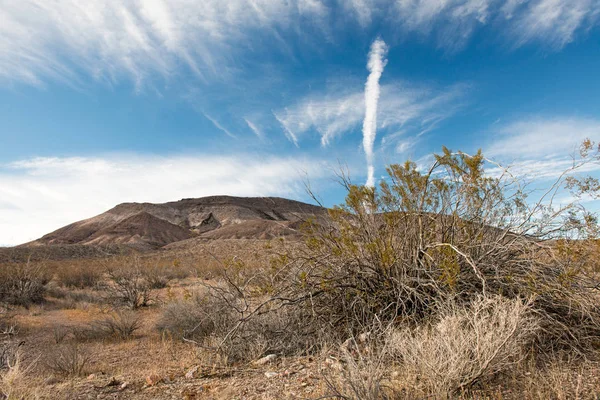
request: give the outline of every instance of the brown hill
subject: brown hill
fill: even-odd
[[[276,237],[297,235],[297,229],[303,220],[325,215],[325,208],[287,199],[272,197],[245,198],[226,196],[213,196],[196,199],[187,199],[162,204],[142,203],[124,203],[98,216],[68,225],[23,246],[66,245],[125,245],[141,248],[160,248],[170,244],[186,241],[213,239],[270,239]]]

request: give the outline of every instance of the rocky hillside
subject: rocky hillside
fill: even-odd
[[[324,215],[324,208],[292,200],[272,197],[245,198],[225,196],[213,196],[196,199],[187,199],[162,204],[142,203],[124,203],[98,216],[68,225],[25,245],[28,246],[61,245],[126,245],[141,248],[159,248],[174,243],[193,240],[218,239],[269,239],[282,236],[298,236],[298,228],[304,220]]]

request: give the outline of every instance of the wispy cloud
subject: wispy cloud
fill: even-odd
[[[372,43],[368,58],[367,68],[370,72],[366,82],[364,95],[365,99],[365,117],[363,123],[363,148],[366,155],[368,174],[366,186],[374,186],[374,181],[373,148],[376,136],[377,126],[377,112],[380,93],[380,86],[379,82],[386,64],[387,45],[381,39],[377,39]]]
[[[546,43],[555,48],[559,49],[573,41],[577,32],[588,29],[596,24],[600,15],[600,1],[596,0],[538,0],[526,2],[522,0],[511,0],[501,9],[506,19],[511,20],[511,32],[516,41],[516,46],[521,46],[526,43],[534,41]]]
[[[259,157],[240,154],[227,157],[201,154],[195,156],[180,156],[164,157],[132,155],[108,157],[37,158],[24,160],[0,167],[0,226],[10,229],[0,229],[0,244],[18,244],[31,240],[71,222],[96,215],[122,202],[132,201],[143,202],[164,202],[183,198],[222,194],[245,196],[262,196],[273,195],[296,198],[304,198],[303,181],[307,174],[312,180],[319,180],[327,170],[322,161],[310,158],[295,158]]]
[[[598,24],[600,9],[600,0],[272,0],[98,0],[94,1],[62,0],[3,1],[0,10],[0,80],[42,85],[50,79],[77,85],[91,77],[111,84],[125,78],[141,87],[155,74],[168,81],[181,72],[183,66],[203,80],[223,79],[237,71],[240,56],[251,49],[254,53],[262,47],[265,52],[272,51],[274,42],[285,52],[290,52],[289,37],[305,39],[305,29],[327,41],[345,33],[342,21],[357,22],[367,31],[372,26],[393,28],[425,35],[445,49],[457,50],[465,46],[476,31],[485,27],[501,33],[518,46],[535,41],[559,49]],[[252,40],[258,33],[273,38],[270,42]]]
[[[43,0],[21,0],[16,2],[3,0],[0,10],[0,77],[10,81],[17,80],[37,85],[41,84],[47,79],[76,79],[81,70],[97,79],[113,82],[126,75],[139,85],[151,74],[159,74],[168,80],[182,64],[202,78],[221,76],[231,71],[231,56],[250,43],[251,32],[261,30],[267,34],[275,34],[278,28],[293,32],[295,21],[305,17],[321,18],[327,10],[320,0],[200,0],[100,0],[96,1],[58,0],[50,2]]]
[[[365,95],[359,84],[350,89],[332,90],[322,93],[308,95],[289,107],[275,111],[274,114],[292,141],[297,142],[309,132],[313,130],[319,135],[323,146],[327,145],[335,138],[358,129],[365,116]],[[420,86],[403,82],[396,82],[380,86],[380,97],[377,113],[377,124],[379,129],[388,130],[404,127],[403,133],[416,135],[429,129],[440,121],[455,113],[461,105],[466,86],[460,85],[440,89],[432,87]],[[394,138],[390,137],[386,142],[391,143]]]
[[[510,123],[490,132],[492,138],[483,153],[506,166],[510,165],[512,173],[519,176],[526,176],[539,179],[546,179],[555,178],[572,165],[573,161],[571,156],[576,156],[579,146],[584,139],[589,138],[596,141],[600,136],[600,121],[594,119],[570,117],[532,117]],[[600,170],[598,163],[594,163],[586,166],[582,171],[592,172]],[[494,173],[493,168],[489,173]]]
[[[260,138],[264,138],[264,135],[262,131],[251,121],[247,118],[244,118],[244,120],[250,129]]]
[[[490,156],[512,159],[551,157],[568,154],[577,149],[582,140],[588,138],[600,138],[600,121],[594,119],[571,117],[532,117],[510,123],[490,132],[493,138],[487,148],[486,154]]]
[[[457,50],[463,47],[477,28],[483,26],[488,22],[491,8],[496,1],[493,0],[396,0],[396,13],[404,22],[403,29],[410,31],[416,31],[429,36],[434,30],[437,34],[437,41],[440,46],[453,50]]]
[[[232,138],[236,138],[237,137],[222,125],[215,119],[206,113],[204,111],[203,114],[215,127],[223,132]]]

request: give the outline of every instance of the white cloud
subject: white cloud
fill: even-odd
[[[289,107],[274,112],[277,119],[281,124],[289,138],[296,143],[304,135],[313,129],[320,135],[322,145],[327,145],[335,138],[358,128],[365,117],[365,98],[360,86],[356,85],[352,90],[341,90],[309,95]],[[385,129],[398,127],[414,124],[413,130],[418,133],[425,131],[436,123],[454,113],[460,105],[460,101],[465,89],[462,84],[441,90],[429,87],[420,87],[403,83],[394,83],[381,86],[381,92],[377,113],[378,129]]]
[[[559,117],[545,118],[537,117],[514,122],[504,126],[493,132],[493,138],[486,151],[486,155],[508,159],[517,159],[562,156],[568,155],[577,149],[582,140],[586,138],[600,138],[600,121],[592,119],[565,117]]]
[[[244,120],[250,129],[260,138],[264,138],[264,135],[262,131],[258,128],[256,124],[251,121],[247,118],[244,118]]]
[[[215,119],[203,111],[203,115],[218,129],[223,132],[227,135],[232,138],[236,138],[237,137],[222,125]]]
[[[600,10],[600,1],[596,0],[537,0],[529,2],[511,0],[502,10],[507,19],[513,19],[512,34],[516,39],[516,45],[520,46],[528,42],[537,41],[545,43],[559,49],[573,41],[578,30],[586,30],[597,23]]]
[[[430,34],[432,30],[439,29],[438,41],[440,45],[455,51],[464,46],[477,27],[485,25],[488,20],[491,7],[496,0],[396,0],[396,6],[398,14],[404,23],[403,28],[412,31],[418,31],[424,34]]]
[[[557,178],[560,174],[573,165],[572,156],[577,156],[579,146],[584,139],[589,138],[593,140],[600,138],[600,121],[591,119],[568,117],[557,117],[547,118],[535,117],[512,122],[490,133],[493,138],[485,148],[484,154],[506,166],[510,166],[514,176],[525,176],[537,179],[548,179]],[[590,172],[600,170],[600,163],[593,163],[585,166],[578,172]],[[500,173],[500,169],[492,168],[488,172],[494,176]]]
[[[476,30],[489,26],[508,36],[517,46],[536,41],[558,49],[572,41],[576,36],[597,25],[600,12],[600,0],[328,0],[98,0],[90,1],[68,0],[0,0],[0,80],[40,85],[49,80],[57,80],[74,85],[81,85],[90,77],[112,83],[124,78],[131,79],[140,89],[155,73],[168,80],[179,72],[183,65],[205,80],[230,76],[238,67],[238,56],[249,49],[256,53],[261,41],[253,40],[259,32],[269,35],[286,51],[291,51],[286,41],[289,35],[305,40],[306,24],[317,28],[310,31],[333,44],[332,37],[346,33],[338,18],[353,24],[356,20],[364,29],[376,26],[433,35],[439,46],[452,50],[463,48]]]
[[[46,79],[74,80],[81,70],[98,79],[113,82],[125,74],[140,86],[150,74],[158,73],[168,79],[182,63],[202,77],[226,74],[231,67],[230,59],[233,53],[251,42],[251,31],[259,29],[269,32],[276,28],[293,29],[296,20],[303,16],[320,18],[328,11],[319,0],[168,0],[102,0],[92,1],[64,0],[49,1],[43,0],[2,0],[0,8],[0,78],[39,85]]]
[[[96,215],[122,202],[164,202],[185,198],[221,194],[245,196],[266,196],[303,197],[302,181],[307,174],[311,179],[319,179],[327,169],[321,161],[301,158],[251,157],[243,155],[227,157],[209,155],[164,157],[130,156],[79,158],[36,158],[13,163],[0,169],[0,243],[14,245],[34,239],[69,223]]]

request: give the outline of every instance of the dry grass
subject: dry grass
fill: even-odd
[[[41,398],[39,386],[32,384],[31,373],[34,365],[24,366],[24,365],[19,354],[17,354],[13,363],[3,370],[0,369],[0,398],[7,400],[37,399]]]
[[[395,328],[390,332],[386,348],[403,373],[410,377],[419,377],[413,383],[408,380],[403,383],[410,389],[426,394],[434,394],[440,396],[449,396],[471,388],[476,384],[487,381],[499,373],[505,372],[523,360],[539,332],[539,323],[531,311],[531,305],[519,300],[511,300],[498,296],[490,298],[481,297],[466,308],[454,305],[445,306],[435,320],[428,324],[414,328]]]

